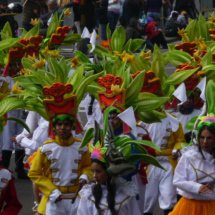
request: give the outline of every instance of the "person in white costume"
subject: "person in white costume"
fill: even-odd
[[[177,110],[174,110],[173,114],[176,116],[181,123],[183,127],[184,135],[185,133],[186,142],[189,143],[191,139],[191,132],[189,130],[185,129],[185,127],[190,120],[195,116],[197,116],[201,113],[201,109],[196,109],[193,104],[194,104],[194,95],[192,93],[187,97],[187,101],[183,103],[183,104],[179,106]]]
[[[35,153],[39,147],[42,146],[43,143],[49,139],[48,136],[48,130],[49,122],[47,121],[43,118],[37,113],[32,111],[30,111],[26,119],[26,123],[29,127],[31,131],[31,134],[30,134],[24,129],[22,133],[12,139],[12,141],[13,141],[21,147],[24,148],[26,148],[26,156],[33,155],[34,151]]]
[[[94,120],[97,119],[95,120],[99,123],[100,127],[103,127],[103,115],[100,108],[99,103],[92,95],[88,94],[87,94],[84,100],[85,106],[85,108],[87,119],[88,120],[85,126],[85,129],[87,129],[94,126]]]
[[[201,119],[200,123],[198,125],[197,144],[184,149],[182,152],[184,152],[176,168],[173,183],[178,189],[179,194],[183,196],[174,209],[169,215],[213,215],[215,210],[215,190],[214,186],[215,182],[215,118],[213,114],[209,114],[209,116],[199,118]]]
[[[128,215],[133,214],[138,215],[142,214],[139,208],[138,203],[136,198],[138,193],[138,191],[135,185],[132,181],[127,182],[119,176],[124,176],[131,173],[136,169],[136,165],[128,162],[123,155],[119,152],[115,151],[114,131],[110,121],[108,122],[108,126],[106,134],[103,142],[100,138],[100,129],[97,122],[95,125],[94,136],[91,143],[90,148],[92,163],[92,169],[94,177],[96,184],[86,185],[83,188],[80,193],[81,198],[78,210],[78,215],[116,215],[114,214],[123,215]]]
[[[71,84],[64,85],[60,83],[56,83],[42,89],[45,96],[49,97],[50,93],[54,98],[52,99],[48,98],[43,100],[49,120],[49,136],[51,139],[43,143],[42,147],[39,148],[35,157],[33,163],[29,172],[29,176],[31,179],[44,194],[42,199],[38,208],[38,213],[49,215],[76,215],[79,202],[79,198],[74,198],[82,185],[90,181],[92,176],[90,156],[87,146],[82,149],[78,148],[82,140],[76,138],[71,134],[72,130],[76,130],[77,134],[81,131],[81,127],[77,117],[77,96],[75,95],[64,97],[65,93],[71,93],[73,88]],[[71,198],[75,201],[72,205]]]
[[[179,123],[178,128],[175,132],[173,132],[171,122],[168,117],[163,119],[158,123],[147,124],[142,122],[141,126],[143,126],[147,129],[152,140],[161,150],[161,152],[156,151],[156,157],[158,160],[166,170],[166,171],[163,170],[151,165],[149,165],[147,173],[148,183],[146,186],[145,201],[144,210],[144,214],[148,215],[152,215],[154,210],[156,206],[157,200],[158,198],[160,207],[164,212],[165,215],[167,215],[173,208],[177,202],[176,188],[173,185],[173,176],[174,170],[177,164],[177,150],[181,149],[181,143],[185,142],[182,125],[178,122]]]
[[[136,187],[133,182],[127,182],[121,178],[117,179],[114,185],[110,185],[111,177],[107,174],[106,169],[107,169],[106,165],[98,160],[93,160],[92,164],[92,168],[96,182],[96,184],[85,185],[80,192],[81,199],[80,201],[77,215],[101,215],[99,214],[108,215],[112,215],[116,214],[121,215],[129,215],[133,214],[137,215],[141,215],[136,198],[138,191]]]
[[[25,154],[25,153],[24,149],[17,146],[11,141],[11,138],[22,132],[23,128],[22,126],[14,121],[8,121],[6,125],[2,134],[2,143],[3,141],[2,154],[3,161],[2,165],[6,168],[8,168],[10,163],[10,159],[12,154],[12,152],[15,148],[15,161],[16,165],[17,177],[20,179],[29,179],[26,174],[24,170],[24,166],[23,161]],[[5,69],[4,75],[9,85],[8,86],[11,93],[12,93],[12,89],[15,82],[11,79],[19,73],[20,68],[20,64],[17,62],[12,62],[8,67],[10,68],[7,70]],[[14,117],[19,118],[23,120],[26,118],[24,110],[12,110],[7,113],[7,118]]]

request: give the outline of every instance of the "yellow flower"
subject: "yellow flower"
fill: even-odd
[[[64,14],[65,16],[70,17],[70,16],[72,13],[73,12],[69,12],[69,8],[67,8],[64,12]]]
[[[48,45],[42,52],[43,54],[48,55],[49,54],[49,50]]]
[[[180,30],[178,27],[178,34],[181,36],[187,35],[188,34],[184,32],[184,28]]]
[[[29,55],[28,56],[27,58],[33,60],[34,60],[38,57],[36,57],[35,53],[33,53],[33,56]]]
[[[25,69],[23,68],[20,72],[20,76],[23,75],[31,75],[33,74],[29,71],[31,70]]]
[[[200,46],[201,50],[206,51],[207,51],[207,46],[203,40],[201,36],[198,40],[197,37],[195,40],[196,44]]]
[[[127,60],[127,63],[134,64],[135,63],[134,60],[134,55],[130,55],[126,53],[124,57],[123,56],[122,60],[124,64]]]
[[[181,37],[182,35],[182,37],[184,41],[185,42],[189,42],[189,38],[187,34],[187,33],[184,32],[184,29],[181,29],[181,31],[178,27],[178,33]]]
[[[31,23],[34,27],[35,26],[39,23],[38,22],[37,18],[33,19],[31,19],[30,25]]]
[[[114,51],[115,55],[114,53],[114,57],[121,57],[119,58],[124,59],[122,58],[126,56],[126,52],[124,51],[121,55],[118,51]]]
[[[10,91],[8,87],[8,83],[7,82],[3,82],[3,83],[0,90],[1,90],[0,95],[0,101],[6,97],[10,94]]]
[[[43,68],[46,63],[46,60],[44,59],[40,56],[40,60],[35,59],[35,64],[31,65],[36,69],[41,68]]]
[[[201,64],[201,60],[203,59],[199,56],[199,51],[195,52],[193,55],[193,57],[191,57],[191,60],[194,60],[196,63]]]
[[[21,93],[25,92],[18,87],[19,82],[17,81],[13,86],[12,90],[11,90],[13,94],[23,94]]]
[[[151,59],[151,50],[150,50],[146,53],[143,52],[141,55],[141,57],[148,61]]]
[[[210,14],[212,15],[209,17],[209,23],[214,24],[215,24],[215,18],[214,14]]]
[[[60,53],[60,51],[56,50],[51,50],[53,51],[49,51],[48,54],[52,57],[58,57]]]
[[[76,56],[76,57],[72,59],[71,63],[73,68],[76,69],[78,65],[79,65],[82,63],[78,61],[78,56]]]
[[[115,94],[119,94],[121,91],[120,87],[118,86],[120,85],[113,85],[112,83],[111,87],[111,91],[115,93]]]

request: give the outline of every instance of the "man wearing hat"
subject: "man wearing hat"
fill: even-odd
[[[15,22],[14,17],[13,15],[9,15],[11,14],[11,10],[8,8],[8,4],[7,0],[0,0],[0,30],[1,32],[3,28],[6,23],[9,22],[11,29],[13,38],[14,36],[15,38]]]

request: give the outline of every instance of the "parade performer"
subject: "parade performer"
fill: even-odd
[[[101,138],[99,134],[100,130],[99,126],[95,127],[94,136],[91,143],[90,147],[92,163],[92,168],[96,184],[86,185],[83,188],[80,193],[81,197],[80,204],[78,210],[78,215],[97,215],[101,214],[106,215],[112,215],[116,214],[121,215],[128,215],[133,214],[138,215],[142,214],[138,206],[136,198],[138,191],[136,187],[133,182],[127,182],[120,177],[128,174],[134,171],[136,168],[135,164],[129,163],[122,153],[116,151],[116,147],[115,136],[113,127],[111,122],[108,122],[108,127],[103,141],[101,143]]]
[[[29,172],[29,176],[32,180],[44,194],[43,198],[37,211],[42,214],[51,215],[69,214],[73,215],[77,214],[77,209],[79,202],[78,198],[74,199],[74,204],[71,203],[71,199],[79,188],[80,183],[82,185],[88,182],[92,177],[90,155],[87,147],[80,150],[77,148],[82,140],[74,138],[70,131],[75,130],[77,134],[82,130],[79,122],[77,119],[77,95],[71,95],[65,98],[64,95],[72,92],[73,88],[71,84],[64,85],[59,83],[55,83],[50,87],[44,87],[43,90],[44,95],[48,97],[53,96],[55,99],[44,99],[44,103],[49,119],[49,135],[51,139],[45,142],[42,147],[38,149],[35,159]],[[45,206],[46,210],[44,212]]]
[[[163,165],[167,171],[164,171],[151,165],[148,166],[147,174],[148,182],[146,186],[145,201],[144,210],[144,214],[148,215],[152,214],[155,207],[156,207],[157,199],[159,199],[159,203],[160,207],[164,210],[164,214],[168,214],[173,208],[177,201],[176,196],[176,190],[173,185],[173,177],[174,169],[177,164],[177,150],[181,149],[181,143],[185,142],[182,125],[172,116],[165,112],[160,108],[158,108],[161,114],[166,114],[167,117],[163,119],[159,122],[148,124],[143,122],[139,122],[140,125],[147,129],[152,140],[156,145],[160,148],[161,152],[156,151],[156,157]],[[141,92],[146,93],[152,93],[159,97],[163,97],[160,78],[154,76],[154,72],[149,70],[146,74],[145,80],[143,84]]]
[[[197,144],[184,149],[184,152],[176,168],[173,183],[178,189],[180,195],[183,196],[174,209],[169,215],[212,215],[215,208],[215,194],[214,185],[215,181],[214,177],[215,173],[215,163],[214,165],[215,157],[214,158],[215,150],[215,117],[212,113],[207,116],[201,117],[198,119],[201,120],[198,125],[197,130]]]
[[[23,161],[25,154],[25,150],[13,144],[11,140],[11,138],[22,132],[22,126],[13,121],[8,121],[8,122],[4,129],[2,136],[3,143],[2,154],[3,161],[2,164],[5,168],[8,168],[10,163],[10,159],[12,154],[12,152],[15,148],[15,157],[17,176],[20,179],[29,179],[26,174],[24,170],[24,166]],[[13,79],[12,78],[17,76],[22,67],[21,60],[22,58],[25,54],[25,48],[20,46],[20,47],[13,48],[9,49],[8,60],[8,61],[5,67],[3,75],[7,81],[9,85],[8,86],[12,94],[12,90],[14,83]],[[24,120],[26,116],[24,110],[12,110],[8,112],[8,117],[16,117]]]
[[[3,167],[0,167],[0,184],[1,188],[0,193],[0,211],[2,211],[0,214],[5,215],[9,214],[18,215],[22,207],[18,199],[12,175],[12,172],[11,172]]]
[[[127,89],[122,89],[123,82],[124,80],[120,77],[109,74],[102,77],[98,78],[98,84],[100,87],[104,87],[107,89],[104,91],[98,91],[97,93],[100,106],[102,113],[106,116],[106,109],[114,103],[108,115],[110,121],[111,120],[114,131],[115,137],[126,137],[132,140],[150,140],[147,131],[139,126],[137,126],[134,112],[132,106],[136,98],[133,98],[133,100],[126,104]],[[137,169],[130,175],[125,179],[135,181],[139,190],[139,199],[138,204],[141,212],[143,210],[144,206],[145,186],[146,182],[147,184],[147,179],[145,171],[145,164],[138,162],[136,162]],[[129,150],[134,154],[137,153],[136,149],[132,146]],[[149,154],[153,155],[154,149],[147,148],[148,152],[151,151]],[[138,96],[138,94],[135,95]]]
[[[203,105],[204,100],[201,99],[201,91],[205,91],[205,89],[198,89],[199,87],[198,86],[205,81],[206,84],[206,78],[204,78],[207,74],[203,71],[201,71],[201,66],[199,70],[198,70],[183,81],[180,85],[176,85],[176,91],[172,94],[176,97],[172,100],[173,108],[176,108],[172,113],[176,116],[181,123],[183,127],[184,132],[187,143],[189,143],[191,139],[191,132],[185,128],[185,127],[190,120],[195,116],[197,116],[201,113],[201,109]],[[183,70],[191,69],[193,68],[189,65],[185,64],[180,64],[179,68],[175,71],[175,73],[179,73],[185,71]],[[178,99],[182,101],[179,105]]]

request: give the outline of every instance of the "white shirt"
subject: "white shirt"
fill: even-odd
[[[176,168],[173,183],[178,189],[178,193],[183,196],[190,199],[201,200],[215,200],[215,192],[214,188],[215,178],[215,161],[212,155],[202,150],[205,160],[203,158],[197,147],[193,146],[192,146],[185,149],[186,150],[179,162]],[[210,194],[200,194],[199,191],[200,186],[204,183],[211,183],[212,187],[212,193]]]
[[[119,185],[116,184],[117,192],[116,190],[115,203],[115,210],[120,212],[116,213],[119,215],[142,215],[138,206],[137,200],[136,199],[137,191],[136,187],[133,182],[126,182],[126,184],[122,178]],[[92,187],[95,185],[85,185],[81,191],[80,190],[81,199],[80,201],[78,210],[77,215],[99,215],[99,214],[95,206],[95,200],[92,193]],[[108,193],[106,185],[101,185],[102,189],[102,197],[100,203],[100,207],[103,211],[102,215],[110,215],[112,214],[109,209],[108,207],[107,198],[107,193]]]
[[[178,111],[177,112],[173,112],[173,113],[178,119],[181,123],[183,127],[184,133],[184,134],[188,132],[190,132],[190,130],[185,129],[185,127],[190,120],[195,116],[200,115],[200,114],[202,110],[198,109],[194,109],[192,113],[191,114],[185,115]]]

